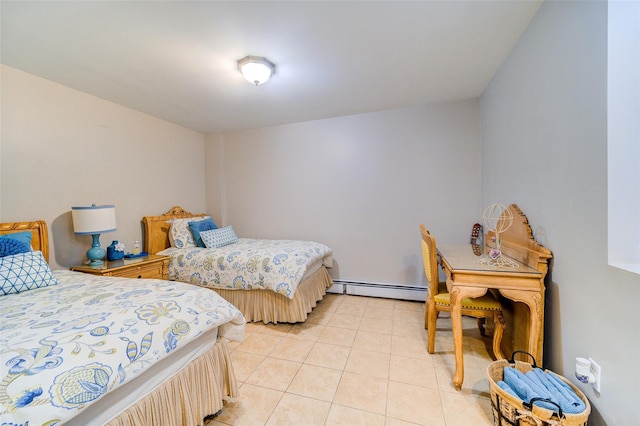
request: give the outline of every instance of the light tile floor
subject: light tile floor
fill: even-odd
[[[465,354],[465,378],[461,392],[455,391],[451,381],[455,365],[450,320],[446,313],[438,319],[435,354],[428,354],[426,348],[427,333],[424,327],[424,303],[345,295],[327,294],[304,323],[269,325],[258,323],[247,323],[244,343],[230,343],[231,353],[240,395],[235,401],[228,402],[220,413],[206,422],[206,426],[235,425],[375,425],[385,426],[416,425],[477,426],[492,425],[489,387],[486,378],[486,367],[491,361],[491,325],[487,324],[488,336],[481,337],[474,318],[463,318]]]

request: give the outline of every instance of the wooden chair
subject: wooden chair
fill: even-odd
[[[436,243],[435,239],[425,227],[421,224],[423,258],[426,277],[429,283],[428,293],[426,303],[425,323],[428,333],[428,353],[434,353],[436,329],[436,322],[440,312],[451,312],[450,297],[445,282],[439,282]],[[500,346],[504,328],[501,303],[488,291],[484,296],[477,298],[462,298],[462,315],[472,316],[478,319],[478,324],[481,334],[484,335],[484,319],[489,318],[493,319],[495,326],[493,338],[493,347],[494,355],[498,360],[503,358]]]

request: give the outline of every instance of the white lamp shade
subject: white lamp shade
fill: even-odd
[[[238,66],[242,74],[246,80],[257,86],[264,83],[269,80],[269,79],[275,70],[275,65],[266,59],[266,58],[254,56],[248,56],[238,61]]]
[[[93,206],[76,207],[72,207],[72,215],[74,234],[99,234],[107,232],[111,232],[116,230],[116,226],[115,205],[101,205],[103,206],[91,205]]]

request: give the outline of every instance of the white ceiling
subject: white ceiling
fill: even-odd
[[[204,133],[223,132],[441,102],[475,98],[480,96],[538,9],[542,1],[254,1],[1,1],[1,63]],[[268,83],[255,87],[241,77],[235,61],[247,55],[264,56],[276,64],[276,73]]]

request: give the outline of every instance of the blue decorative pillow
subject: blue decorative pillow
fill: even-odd
[[[40,251],[28,251],[30,252],[17,254],[0,258],[0,295],[4,295],[26,291],[37,288],[58,284],[58,280],[55,277],[44,257]]]
[[[31,248],[32,233],[29,231],[23,231],[21,232],[17,232],[8,234],[0,235],[0,239],[8,238],[20,241],[24,243]]]
[[[198,221],[192,221],[188,223],[190,229],[193,236],[194,242],[197,247],[206,247],[200,235],[201,232],[205,231],[218,229],[218,228],[214,221],[210,218],[204,220]]]
[[[31,251],[30,245],[24,242],[17,239],[9,238],[0,238],[0,257],[10,256],[16,254],[23,253]]]
[[[202,231],[200,234],[204,243],[207,248],[217,248],[238,242],[238,238],[235,233],[231,225],[223,228],[212,230]]]

